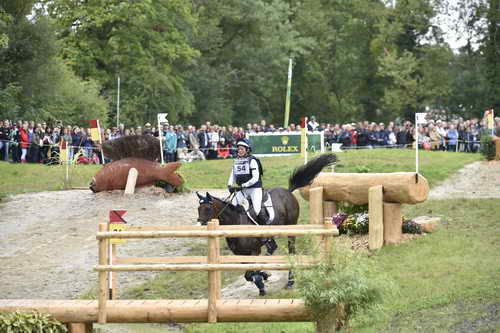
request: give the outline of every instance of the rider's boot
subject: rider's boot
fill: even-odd
[[[277,248],[278,247],[276,243],[273,238],[262,237],[260,240],[262,243],[266,245],[267,253],[267,255],[272,255]],[[259,221],[262,225],[268,225],[270,221],[264,210],[260,210],[258,217]]]

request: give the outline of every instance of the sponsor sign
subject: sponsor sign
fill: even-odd
[[[279,133],[250,134],[248,138],[252,143],[252,154],[258,156],[283,156],[301,153],[301,132],[281,132]],[[324,132],[307,132],[307,144],[309,152],[324,152]]]

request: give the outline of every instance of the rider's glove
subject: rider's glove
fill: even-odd
[[[228,189],[230,193],[233,193],[237,191],[241,191],[242,189],[242,187],[237,185],[228,185]]]

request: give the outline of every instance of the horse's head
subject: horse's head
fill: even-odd
[[[212,219],[217,217],[218,211],[217,206],[213,197],[207,192],[205,197],[196,192],[199,199],[198,216],[197,221],[203,225],[205,225]]]

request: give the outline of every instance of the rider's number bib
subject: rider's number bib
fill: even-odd
[[[234,174],[237,175],[245,175],[250,174],[250,164],[248,160],[244,160],[246,161],[237,162],[234,167]]]

